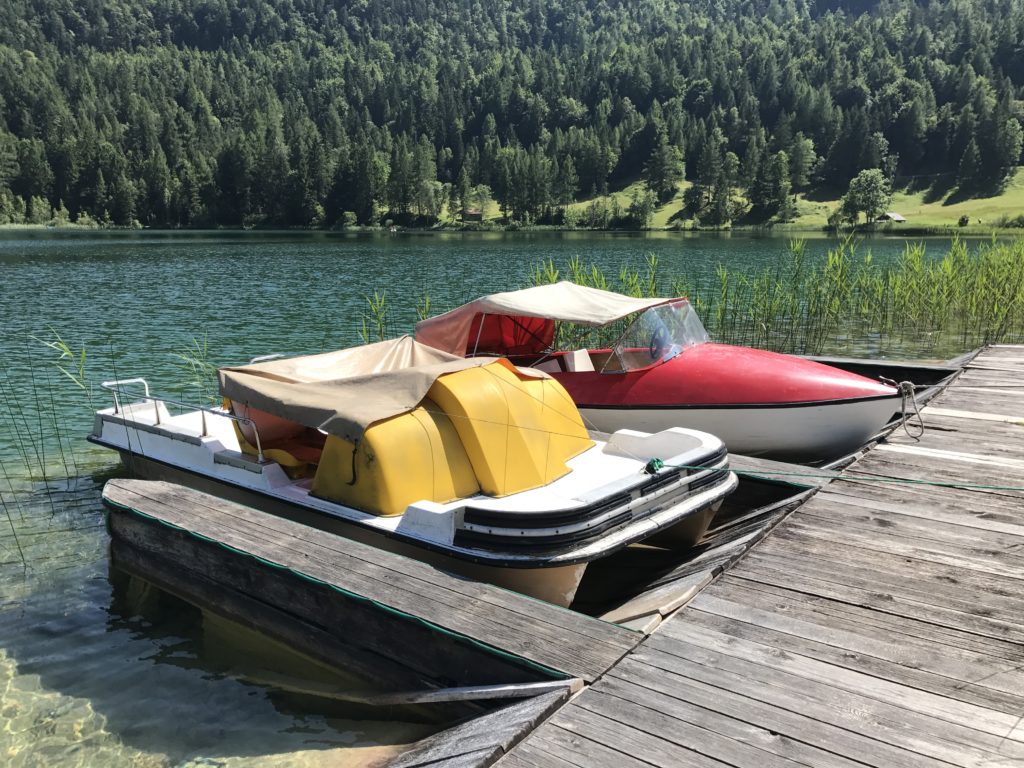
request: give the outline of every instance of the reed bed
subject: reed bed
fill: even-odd
[[[869,251],[850,239],[830,248],[823,259],[809,259],[805,241],[794,240],[777,264],[758,270],[735,270],[719,264],[712,282],[696,286],[680,276],[664,275],[653,255],[642,266],[624,267],[611,279],[598,267],[573,258],[561,269],[551,262],[536,266],[529,277],[534,285],[568,279],[578,283],[640,297],[664,295],[688,296],[714,340],[797,354],[902,354],[912,356],[950,355],[989,343],[1018,343],[1024,341],[1024,240],[983,242],[972,249],[955,239],[941,257],[927,253],[924,243],[909,243],[895,264],[878,265]],[[580,329],[561,329],[562,339],[576,338]],[[606,344],[617,329],[611,329],[599,340]]]

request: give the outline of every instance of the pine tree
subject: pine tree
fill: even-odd
[[[972,137],[969,141],[958,166],[957,179],[958,188],[964,192],[972,191],[983,184],[981,159],[977,144]]]
[[[678,186],[684,176],[684,164],[682,151],[669,143],[666,131],[660,130],[657,136],[655,145],[644,168],[644,177],[650,190],[654,192],[659,202],[664,203],[671,199],[677,192]]]

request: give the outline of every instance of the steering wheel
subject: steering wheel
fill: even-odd
[[[652,335],[649,346],[649,354],[652,360],[657,360],[663,355],[668,341],[668,334],[664,328],[657,328]]]

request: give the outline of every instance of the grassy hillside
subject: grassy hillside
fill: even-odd
[[[1009,222],[1024,214],[1024,167],[1020,167],[1015,173],[1003,192],[996,196],[961,200],[957,197],[955,189],[934,199],[928,190],[921,191],[897,190],[888,209],[903,215],[907,220],[904,224],[885,225],[889,231],[898,231],[904,229],[909,231],[959,229],[975,232],[986,232],[1007,227]],[[839,197],[827,198],[816,196],[811,199],[799,196],[797,200],[798,215],[795,220],[779,227],[789,230],[802,231],[819,230],[826,226],[829,215],[840,206]],[[695,223],[682,215],[682,192],[689,184],[685,182],[674,198],[656,210],[650,225],[652,229],[689,228]],[[639,181],[604,196],[574,203],[568,208],[582,211],[597,201],[611,205],[613,200],[625,211],[634,192],[639,190],[641,185]],[[962,228],[957,224],[962,216],[968,216],[969,225]],[[495,218],[500,214],[494,205],[489,211]]]
[[[898,213],[907,219],[906,223],[890,225],[892,230],[907,229],[935,229],[958,228],[958,222],[963,215],[969,218],[969,230],[981,230],[988,231],[1005,226],[1008,221],[1024,214],[1024,174],[1019,167],[1003,192],[997,196],[960,200],[954,190],[935,199],[926,191],[897,190],[888,209]],[[798,207],[800,215],[790,226],[795,229],[816,229],[824,225],[829,214],[839,206],[838,198],[831,200],[800,200]]]

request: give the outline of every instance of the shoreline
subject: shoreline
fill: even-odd
[[[828,227],[814,227],[784,224],[772,226],[737,226],[717,228],[702,227],[686,228],[671,227],[638,229],[616,228],[588,228],[541,225],[524,226],[495,224],[445,225],[424,227],[406,226],[390,228],[379,226],[338,228],[316,227],[234,226],[182,227],[82,226],[73,223],[59,226],[40,224],[0,224],[0,233],[16,232],[83,234],[118,233],[184,234],[191,233],[243,233],[264,234],[281,233],[338,235],[423,234],[467,234],[568,233],[638,235],[713,235],[718,236],[735,234],[771,237],[799,237],[808,235],[839,238],[853,236],[898,238],[967,236],[973,238],[994,236],[1007,237],[1024,236],[1024,229],[1016,227],[987,227],[983,225],[913,226],[862,227],[837,231]]]

